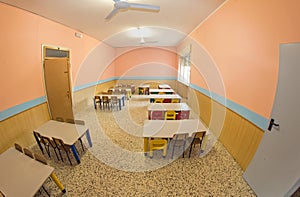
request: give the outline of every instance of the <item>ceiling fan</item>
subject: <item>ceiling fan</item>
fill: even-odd
[[[144,37],[140,27],[137,28],[137,29],[139,33],[140,37],[140,42],[139,43],[140,45],[153,44],[159,42],[157,41],[146,41]]]
[[[107,20],[109,20],[110,19],[120,11],[126,11],[130,9],[134,10],[149,11],[158,11],[160,10],[160,6],[158,6],[146,4],[130,3],[124,0],[112,0],[116,3],[114,3],[114,9],[104,18]]]

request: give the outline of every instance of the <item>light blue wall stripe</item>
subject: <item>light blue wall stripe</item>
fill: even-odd
[[[190,84],[190,87],[202,93],[216,101],[243,117],[257,126],[263,130],[264,130],[267,128],[268,124],[268,119],[234,102],[225,98],[224,97],[209,91],[198,86],[193,84]]]
[[[32,100],[15,106],[0,112],[0,121],[1,121],[12,116],[24,111],[33,107],[41,104],[45,102],[46,102],[46,100],[45,96],[43,96]]]
[[[46,98],[47,97],[43,96],[39,98],[37,98],[32,100],[15,106],[0,112],[0,121],[1,121],[15,115],[33,107],[43,103],[46,102]],[[103,80],[101,80],[74,87],[73,90],[74,92],[87,88],[100,84],[111,81],[116,80],[175,80],[178,78],[174,77],[112,77],[114,78],[110,78]]]
[[[228,108],[237,113],[257,126],[263,130],[267,129],[268,123],[268,119],[238,104],[219,95],[202,88],[194,84],[190,84],[190,87],[204,94],[209,97]],[[42,97],[20,104],[0,112],[0,121],[10,117],[19,113],[26,110],[43,103],[47,101],[44,95]],[[74,87],[73,90],[74,92],[90,87],[107,82],[114,80],[177,80],[177,77],[113,77],[115,78],[110,78],[93,82],[79,86]]]

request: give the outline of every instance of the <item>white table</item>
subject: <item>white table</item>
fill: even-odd
[[[182,97],[180,95],[176,94],[151,94],[150,96],[149,94],[150,102],[151,103],[153,103],[155,99],[172,99],[170,100],[175,99],[179,99],[179,102],[181,102]]]
[[[172,89],[150,89],[149,92],[151,94],[162,94],[160,93],[167,94],[173,94],[176,92]]]
[[[189,117],[190,110],[189,106],[185,103],[150,103],[147,108],[148,111],[148,115],[149,119],[152,119],[152,112],[155,111],[160,111],[164,113],[167,111],[175,111],[177,115],[177,120],[182,119],[188,119]],[[162,119],[164,119],[163,117]]]
[[[191,137],[194,132],[200,131],[204,131],[208,132],[208,128],[198,119],[188,119],[184,120],[146,120],[145,119],[143,128],[144,146],[144,151],[145,155],[148,151],[149,149],[149,138],[172,138],[174,134],[177,134],[188,133],[190,137]],[[205,147],[206,141],[207,140],[205,136],[202,148],[202,151]]]
[[[54,168],[48,165],[43,164],[29,157],[13,148],[11,148],[6,151],[0,155],[0,176],[1,174],[0,183],[0,189],[5,196],[10,197],[30,197],[34,196],[36,192],[40,189],[45,181],[51,174],[54,170]]]
[[[167,84],[161,84],[157,86],[159,87],[157,88],[162,89],[171,89],[171,87]]]
[[[190,110],[190,107],[185,103],[151,103],[149,104],[148,105],[147,110],[150,111],[167,111],[171,110],[176,111],[181,111]]]
[[[39,127],[39,128],[35,129],[36,132],[51,139],[53,137],[58,138],[63,140],[65,144],[70,145],[75,158],[76,158],[77,163],[80,163],[80,159],[77,152],[75,147],[75,143],[84,135],[85,135],[88,141],[90,147],[92,147],[92,142],[90,136],[89,129],[83,125],[74,124],[63,122],[56,121],[52,120],[49,120],[49,121]],[[37,138],[36,140],[38,144],[42,151],[42,145],[41,147],[40,142]]]

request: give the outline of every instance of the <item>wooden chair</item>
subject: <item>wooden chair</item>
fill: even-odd
[[[34,131],[33,130],[33,134],[36,140],[40,142],[40,144],[44,144],[43,140],[42,142],[42,137],[41,136],[38,132]],[[42,148],[41,149],[41,150],[44,155],[44,152]]]
[[[166,111],[165,114],[165,120],[176,120],[176,112],[174,111]]]
[[[167,144],[168,144],[167,140],[161,139],[152,139],[154,140],[150,140],[150,147],[149,152],[150,150],[149,155],[151,159],[153,156],[153,150],[163,150],[163,155],[164,159],[166,157],[167,149]]]
[[[182,155],[184,159],[184,153],[186,144],[188,137],[188,133],[184,133],[182,134],[174,134],[172,140],[173,147],[172,154],[171,158],[173,159],[174,151],[175,147],[182,147]]]
[[[56,149],[58,149],[58,148],[54,142],[49,138],[45,136],[41,136],[41,142],[43,143],[47,153],[50,158],[51,158],[50,149],[50,147],[52,147],[59,162],[59,158],[57,154]]]
[[[64,161],[62,156],[61,154],[61,150],[66,152],[66,154],[71,165],[72,165],[71,158],[70,160],[69,153],[71,152],[70,149],[71,151],[71,146],[64,143],[62,139],[57,139],[59,138],[52,137],[53,140],[57,147],[62,160],[63,161]]]
[[[60,122],[64,122],[64,119],[61,117],[56,117],[55,120]]]
[[[94,96],[94,100],[93,98],[94,102],[94,108],[97,109],[97,104],[98,104],[100,109],[102,109],[102,101],[100,96]]]
[[[111,101],[108,96],[102,96],[102,100],[103,108],[104,110],[104,106],[109,109],[110,107],[109,108],[110,104]]]
[[[14,145],[16,150],[17,150],[23,153],[23,149],[22,146],[16,143]]]
[[[115,106],[116,107],[118,111],[119,107],[119,102],[117,96],[111,96],[110,105],[111,103],[111,108],[112,110]]]
[[[32,158],[33,160],[34,158],[33,154],[31,150],[27,148],[24,148],[23,150],[24,154]]]
[[[113,91],[111,90],[106,91],[109,93],[107,94],[111,94],[109,95],[113,94]]]
[[[199,150],[199,154],[200,156],[202,144],[205,136],[206,135],[206,131],[200,131],[193,133],[193,139],[191,145],[190,144],[189,157],[190,157],[192,150],[193,145],[195,147],[196,144],[199,144],[200,145]]]

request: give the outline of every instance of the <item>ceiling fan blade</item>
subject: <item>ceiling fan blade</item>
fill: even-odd
[[[116,15],[119,10],[120,9],[114,8],[105,18],[106,20],[110,20],[114,15]]]
[[[129,8],[134,9],[141,9],[145,10],[158,11],[160,10],[160,6],[159,6],[144,4],[130,3],[129,6]]]

